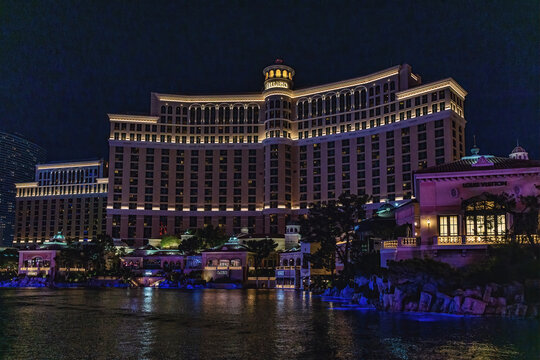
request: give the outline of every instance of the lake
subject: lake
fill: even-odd
[[[141,289],[64,289],[60,290],[40,289],[0,289],[0,359],[258,359],[538,359],[540,352],[540,326],[537,320],[462,317],[428,314],[382,313],[371,310],[362,310],[302,292],[274,290],[174,290],[145,288]]]

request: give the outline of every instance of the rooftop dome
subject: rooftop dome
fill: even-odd
[[[515,159],[528,160],[528,154],[526,150],[518,144],[516,144],[516,146],[512,151],[509,156],[510,158]]]

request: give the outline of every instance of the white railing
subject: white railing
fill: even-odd
[[[398,247],[398,240],[385,240],[387,241],[383,241],[383,248],[386,249],[394,249]]]
[[[21,271],[49,271],[50,269],[50,267],[22,267],[18,269]]]
[[[205,265],[204,270],[241,270],[244,268],[241,266],[206,266]]]
[[[478,245],[491,244],[495,244],[504,243],[505,241],[505,237],[501,235],[482,235],[484,236],[476,235],[466,235],[465,238],[465,244],[469,245],[473,245],[478,244]]]
[[[516,241],[520,243],[529,243],[532,237],[533,243],[538,244],[540,243],[540,236],[536,234],[532,234],[530,235],[516,235]]]
[[[398,237],[399,246],[410,247],[414,247],[418,246],[418,242],[417,238],[413,237],[400,237],[399,239]]]
[[[458,235],[454,236],[438,236],[437,239],[437,244],[440,245],[461,245],[462,243],[462,236],[456,236]]]

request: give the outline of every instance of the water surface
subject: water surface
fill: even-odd
[[[538,359],[540,352],[540,326],[536,320],[519,320],[495,318],[468,318],[439,315],[393,314],[359,309],[300,292],[273,290],[184,290],[148,289],[108,289],[104,290],[76,289],[51,290],[47,289],[0,289],[0,359],[295,359]]]

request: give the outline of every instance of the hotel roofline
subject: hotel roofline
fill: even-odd
[[[98,166],[103,165],[104,161],[100,159],[101,160],[90,160],[80,161],[60,162],[56,163],[36,164],[36,170],[62,169],[65,168],[76,168],[81,167]]]
[[[288,96],[294,99],[326,92],[334,91],[346,88],[350,88],[361,87],[372,82],[392,76],[397,76],[404,65],[399,65],[367,75],[347,80],[341,81],[294,90],[282,89],[276,91],[283,92]],[[165,94],[154,92],[150,93],[160,101],[183,102],[241,102],[263,102],[268,95],[276,95],[271,89],[260,93],[254,93],[231,95],[185,95]],[[468,94],[453,78],[445,78],[445,79],[416,86],[410,89],[405,90],[395,93],[398,99],[404,98],[446,87],[452,88],[457,94],[463,98]],[[411,73],[412,78],[419,79],[417,75]]]

